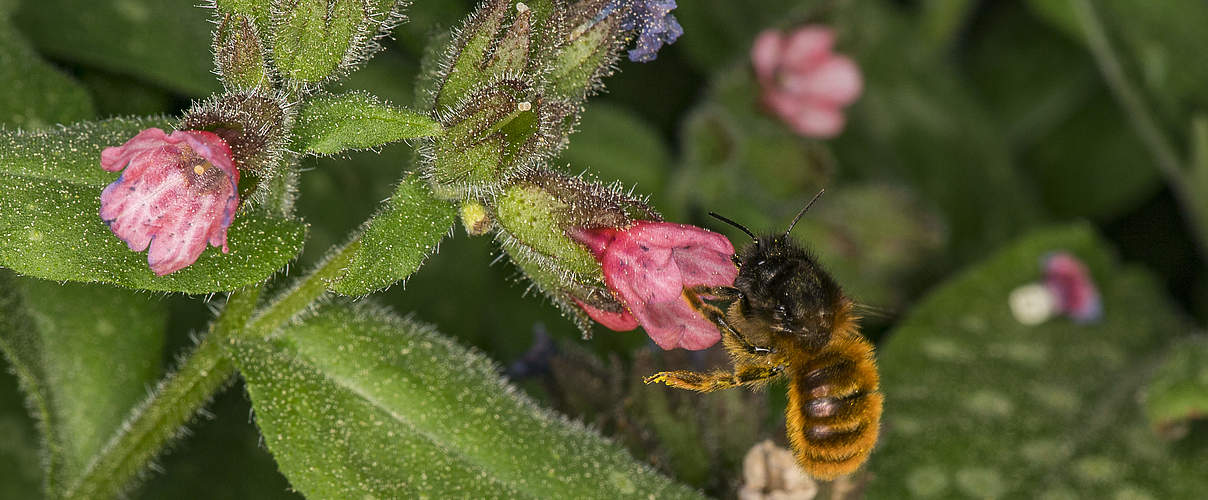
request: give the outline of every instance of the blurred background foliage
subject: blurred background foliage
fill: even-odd
[[[713,210],[759,230],[780,229],[820,187],[828,192],[796,230],[854,298],[882,312],[866,320],[866,331],[878,344],[887,401],[884,439],[869,468],[874,480],[855,489],[872,497],[1076,497],[1081,492],[1137,498],[1183,498],[1208,486],[1207,428],[1193,418],[1208,413],[1201,326],[1208,317],[1208,286],[1202,252],[1178,188],[1208,200],[1208,4],[1201,1],[983,0],[684,0],[675,12],[686,34],[650,64],[620,63],[621,72],[606,81],[607,92],[591,100],[569,148],[554,162],[568,171],[633,187],[671,220],[710,227],[743,244],[745,236],[706,217]],[[766,437],[783,442],[783,388],[700,396],[641,386],[639,378],[656,370],[724,364],[719,352],[657,352],[643,334],[599,330],[589,342],[523,281],[488,238],[468,238],[459,230],[413,278],[380,294],[382,303],[426,321],[502,363],[521,387],[558,410],[595,426],[670,475],[716,496],[733,496],[741,480],[741,456]],[[189,0],[0,0],[0,123],[10,128],[34,129],[116,115],[175,114],[219,87],[212,71],[209,12]],[[855,57],[865,77],[865,93],[848,111],[847,130],[832,142],[802,139],[762,109],[747,55],[752,39],[765,28],[788,29],[804,23],[828,23],[839,32],[838,51]],[[227,390],[139,491],[141,497],[273,498],[295,496],[258,440],[243,389]],[[409,144],[304,161],[298,210],[311,228],[299,267],[308,267],[374,211],[414,161]],[[1040,278],[1038,258],[1061,248],[1087,261],[1106,298],[1103,323],[1076,327],[1061,318],[1038,328],[1023,327],[1005,312],[1009,290]],[[474,5],[468,0],[416,0],[387,50],[337,87],[366,90],[399,105],[411,104],[426,40],[456,24]],[[34,431],[10,374],[0,375],[0,498],[35,496],[41,482]],[[1159,134],[1175,153],[1192,184],[1172,189],[1117,84],[1103,77],[1104,60],[1087,41],[1088,7]],[[186,297],[165,296],[170,312],[165,364],[210,317],[206,304]],[[1198,350],[1163,364],[1186,343]]]

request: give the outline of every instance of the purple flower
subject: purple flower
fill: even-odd
[[[603,9],[598,17],[602,19],[618,9],[628,7],[622,15],[620,27],[626,31],[637,31],[637,41],[634,48],[628,52],[629,60],[636,62],[649,62],[654,60],[663,45],[672,43],[683,34],[683,28],[670,12],[677,7],[675,0],[611,0]]]
[[[208,243],[227,253],[227,230],[239,204],[237,189],[239,175],[229,146],[217,135],[208,131],[182,130],[167,134],[157,127],[144,130],[121,146],[105,148],[101,156],[101,166],[108,171],[124,171],[120,177],[102,191],[99,215],[114,234],[124,241],[132,251],[140,252],[150,247],[148,262],[151,270],[162,277],[194,263]]]

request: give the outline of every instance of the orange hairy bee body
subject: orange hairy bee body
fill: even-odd
[[[717,215],[712,215],[743,230],[755,240],[734,257],[740,273],[731,287],[696,287],[685,290],[685,299],[721,329],[723,345],[732,358],[733,370],[702,373],[687,371],[662,372],[647,378],[645,383],[664,383],[673,387],[706,392],[738,386],[758,387],[780,378],[788,378],[787,434],[799,464],[809,474],[820,479],[830,479],[855,471],[866,461],[877,441],[883,402],[872,345],[860,334],[853,303],[804,248],[792,241],[788,235],[805,208],[783,234],[757,237],[744,227]],[[711,303],[714,299],[730,302],[724,311]]]

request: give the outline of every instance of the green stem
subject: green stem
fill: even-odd
[[[252,319],[247,329],[247,335],[264,337],[268,336],[282,325],[290,321],[310,306],[327,292],[329,282],[336,277],[346,268],[352,257],[360,247],[361,243],[359,237],[342,248],[332,253],[309,274],[288,290],[282,293],[256,317]]]
[[[177,371],[164,379],[148,399],[133,411],[126,423],[86,468],[83,474],[64,491],[63,498],[70,499],[112,498],[123,492],[132,478],[170,442],[191,419],[226,383],[237,370],[224,345],[235,335],[266,336],[307,308],[327,292],[327,282],[344,269],[360,244],[358,238],[330,256],[297,284],[282,294],[253,319],[253,315],[262,287],[253,287],[232,293],[209,333],[185,359]]]
[[[1183,166],[1175,149],[1162,131],[1139,91],[1128,78],[1111,44],[1101,19],[1090,0],[1075,0],[1074,5],[1079,23],[1083,29],[1089,49],[1110,89],[1127,114],[1135,131],[1150,152],[1159,171],[1188,220],[1196,245],[1202,256],[1208,257],[1208,215],[1197,202],[1188,172]]]
[[[191,419],[234,374],[234,365],[222,344],[245,323],[253,310],[260,292],[258,287],[232,292],[223,311],[213,325],[210,332],[184,360],[176,372],[162,380],[151,396],[135,409],[125,423],[86,468],[82,475],[65,489],[63,497],[69,499],[111,498],[120,494],[134,477],[179,433],[179,429]]]

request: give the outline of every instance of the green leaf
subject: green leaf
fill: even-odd
[[[293,0],[282,3],[285,7],[280,12],[281,17],[274,19],[273,35],[275,63],[282,76],[305,83],[319,82],[335,72],[353,49],[358,30],[367,17],[366,7],[359,0]]]
[[[367,222],[360,237],[352,243],[355,247],[349,264],[337,280],[333,281],[329,288],[338,293],[355,296],[365,295],[387,287],[410,276],[436,248],[438,244],[449,232],[454,223],[456,211],[451,203],[435,198],[426,182],[413,175],[408,175],[399,184],[396,191],[380,212]]]
[[[1183,339],[1171,346],[1169,358],[1163,362],[1144,391],[1144,409],[1150,424],[1156,431],[1170,437],[1179,437],[1188,430],[1187,426],[1191,420],[1208,418],[1208,338],[1200,335]]]
[[[196,0],[125,0],[117,2],[81,2],[74,0],[23,1],[15,17],[16,23],[41,52],[72,62],[95,66],[141,78],[186,94],[197,96],[208,94],[219,89],[218,81],[212,73],[210,9],[197,8]]]
[[[301,249],[306,228],[297,221],[240,213],[228,229],[230,254],[211,249],[203,253],[194,265],[160,278],[150,271],[144,254],[132,252],[99,220],[99,192],[120,174],[103,171],[98,164],[102,147],[121,144],[147,126],[165,126],[162,119],[114,119],[96,123],[82,123],[46,132],[0,132],[0,265],[24,274],[46,279],[109,283],[148,290],[205,293],[231,290],[264,280],[287,264]]]
[[[80,474],[118,428],[131,408],[146,397],[146,391],[160,375],[167,309],[155,299],[128,291],[96,285],[60,284],[32,279],[18,279],[5,272],[0,278],[8,306],[5,315],[12,318],[0,331],[0,346],[16,367],[40,420],[49,457],[49,485],[54,490]]]
[[[333,305],[297,326],[287,328],[276,341],[240,340],[233,347],[245,378],[262,435],[293,487],[312,498],[416,497],[420,496],[574,498],[608,496],[612,498],[693,498],[695,493],[662,477],[595,433],[541,409],[498,376],[498,366],[420,324],[371,309]]]
[[[883,437],[869,464],[874,478],[867,491],[869,498],[1042,498],[1196,498],[1208,487],[1208,446],[1174,446],[1151,432],[1136,396],[1168,340],[1190,329],[1164,295],[1161,284],[1143,270],[1120,265],[1088,226],[1076,225],[1036,231],[954,278],[921,301],[878,352],[882,373],[882,390],[887,399]],[[1079,324],[1060,317],[1038,326],[1026,326],[1013,319],[1006,301],[1013,288],[1041,279],[1040,258],[1054,250],[1068,251],[1086,263],[1102,295],[1104,316],[1099,323]]]
[[[1110,218],[1134,207],[1160,187],[1157,169],[1143,167],[1151,161],[1143,143],[1139,140],[1125,115],[1104,86],[1092,60],[1082,47],[1057,33],[1030,15],[1022,4],[1003,4],[980,27],[976,41],[971,44],[968,67],[981,94],[1021,159],[1018,164],[1033,180],[1041,200],[1047,208],[1060,217]]]
[[[425,115],[405,108],[394,107],[367,93],[354,92],[347,94],[322,96],[311,100],[300,112],[295,130],[300,150],[316,154],[332,154],[351,149],[361,149],[370,148],[405,139],[437,136],[444,130],[440,123]]]
[[[91,117],[94,112],[92,101],[83,87],[40,58],[9,22],[7,9],[1,9],[0,14],[0,81],[5,82],[4,92],[0,92],[0,125],[14,125],[21,128],[43,128],[55,123],[71,122]]]

